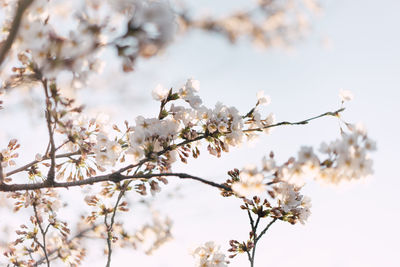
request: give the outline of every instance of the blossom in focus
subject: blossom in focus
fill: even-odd
[[[295,224],[299,220],[303,225],[311,214],[310,207],[311,209],[311,201],[309,197],[304,196],[299,193],[300,188],[292,184],[285,182],[281,182],[273,189],[275,190],[280,208],[286,213],[290,215],[288,221]]]

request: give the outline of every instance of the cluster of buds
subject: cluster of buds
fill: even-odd
[[[18,153],[16,151],[20,146],[20,145],[16,139],[11,139],[13,140],[10,140],[7,146],[7,148],[1,150],[0,155],[0,161],[3,168],[14,166],[16,165],[14,159],[18,157]]]

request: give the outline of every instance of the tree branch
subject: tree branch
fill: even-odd
[[[18,5],[15,16],[14,17],[9,34],[7,38],[4,42],[0,49],[0,65],[2,64],[9,50],[14,42],[18,32],[23,16],[23,14],[25,11],[33,1],[34,0],[19,0]]]
[[[41,160],[35,160],[10,172],[6,173],[6,177],[10,176],[17,173],[24,171],[36,164],[46,160],[49,160],[50,158],[49,156],[45,155],[44,155]],[[66,158],[71,156],[80,155],[81,155],[81,153],[80,151],[76,151],[76,152],[67,153],[56,155],[55,154],[55,158]]]
[[[93,226],[85,229],[81,231],[71,238],[64,243],[67,245],[68,245],[76,239],[80,239],[80,238],[84,237],[85,234],[95,229],[98,225],[94,224]],[[46,261],[46,259],[45,257],[41,257],[34,265],[35,267],[40,265]],[[47,253],[49,258],[59,251],[59,248],[55,249],[48,251],[48,253]],[[50,261],[52,260],[54,259],[50,259]]]
[[[48,267],[50,267],[50,263],[49,258],[47,251],[46,244],[46,236],[48,228],[46,228],[46,230],[43,229],[35,203],[34,202],[33,206],[35,217],[40,231],[42,235],[43,242],[42,244],[35,238],[35,240],[37,243],[41,248],[44,254],[46,261]]]
[[[2,165],[3,156],[0,152],[0,184],[3,184],[4,182],[4,177],[5,179]]]
[[[46,182],[52,184],[54,183],[55,177],[55,164],[56,166],[55,158],[56,148],[54,138],[54,132],[53,125],[51,117],[51,103],[49,94],[48,90],[47,79],[46,79],[42,77],[42,83],[46,98],[46,114],[45,114],[47,125],[49,135],[50,151],[50,156],[49,156],[51,163],[47,176],[47,178]]]
[[[69,182],[57,183],[55,181],[53,185],[44,183],[28,184],[13,184],[9,185],[5,184],[0,184],[0,191],[6,192],[10,192],[24,190],[32,190],[44,188],[70,187],[77,186],[88,185],[100,182],[109,181],[119,181],[127,179],[139,179],[141,178],[148,179],[152,177],[163,176],[176,176],[182,179],[193,179],[212,186],[226,190],[231,191],[229,187],[197,177],[182,173],[175,174],[173,173],[155,174],[124,176],[121,173],[150,161],[152,158],[145,158],[138,163],[129,165],[120,169],[117,171],[107,175],[96,176],[82,180]],[[296,122],[290,122],[284,121],[261,128],[245,130],[244,132],[261,131],[263,129],[275,127],[283,125],[302,125],[306,124],[310,121],[326,116],[337,116],[346,109],[342,108],[332,112],[326,112],[308,119]],[[157,153],[156,156],[162,155],[179,147],[209,137],[205,134],[202,134],[193,139],[183,141],[175,145],[170,146]],[[6,174],[6,177],[16,173],[22,171],[39,162],[41,162],[36,160]],[[53,156],[55,158],[61,158],[81,154],[78,150],[77,152],[67,153]],[[52,159],[46,155],[42,160]]]
[[[112,247],[111,239],[112,237],[112,230],[115,220],[116,212],[118,208],[118,206],[128,187],[131,182],[132,181],[128,181],[121,190],[119,194],[116,202],[114,206],[113,212],[111,217],[110,224],[107,224],[107,213],[105,216],[105,223],[107,230],[108,234],[107,235],[107,239],[108,253],[106,267],[109,267],[111,263]],[[141,166],[140,164],[136,169],[135,174],[139,171],[139,170]]]
[[[257,221],[254,227],[255,230],[253,231],[254,235],[253,247],[250,256],[250,252],[247,252],[251,267],[254,267],[255,257],[255,255],[257,244],[261,237],[265,234],[272,224],[278,220],[278,218],[274,218],[261,232],[258,236],[256,232],[256,231],[261,218],[262,217],[258,216]],[[252,225],[254,224],[252,223],[251,223]],[[252,227],[253,229],[253,226]]]
[[[260,241],[258,240],[266,233],[273,223],[275,223],[278,219],[279,218],[274,218],[264,229],[258,236],[256,239],[256,241]]]
[[[211,186],[229,191],[232,191],[230,187],[217,183],[198,177],[184,173],[162,173],[140,174],[125,176],[127,175],[122,175],[115,171],[114,173],[92,177],[87,179],[68,182],[61,182],[63,183],[54,182],[54,184],[50,184],[45,182],[29,184],[14,184],[10,185],[6,184],[0,184],[0,192],[12,192],[24,190],[33,190],[47,188],[66,188],[78,186],[89,185],[96,183],[108,181],[117,182],[129,179],[149,179],[154,177],[171,176],[178,177],[182,179],[192,179]]]
[[[307,124],[311,121],[325,116],[332,116],[336,117],[340,115],[339,114],[345,110],[345,108],[341,108],[337,110],[332,112],[326,112],[316,116],[312,117],[308,119],[296,122],[291,122],[285,121],[270,125],[259,128],[257,128],[245,130],[242,132],[248,132],[261,131],[264,129],[266,129],[284,125],[303,125]]]

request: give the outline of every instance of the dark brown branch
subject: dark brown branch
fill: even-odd
[[[23,17],[23,14],[25,11],[33,1],[34,0],[21,0],[18,2],[18,6],[10,29],[9,34],[7,38],[4,42],[0,49],[0,65],[2,64],[7,54],[15,40]]]
[[[229,191],[231,191],[231,188],[221,184],[217,183],[198,177],[183,173],[162,173],[142,174],[130,175],[128,176],[122,175],[117,172],[111,174],[92,177],[87,179],[68,182],[61,182],[63,183],[54,182],[54,184],[50,184],[46,182],[37,183],[29,184],[14,184],[10,185],[6,184],[0,184],[0,191],[5,192],[12,192],[24,190],[33,190],[47,188],[66,188],[78,186],[89,185],[96,183],[108,181],[117,182],[129,179],[149,179],[154,177],[171,176],[178,177],[182,179],[190,179],[198,181],[211,186]]]
[[[273,223],[275,223],[278,219],[279,218],[274,218],[263,230],[258,236],[256,239],[256,241],[260,241],[258,240],[266,233]]]
[[[4,177],[5,179],[2,165],[3,156],[0,152],[0,184],[3,184],[4,182]]]
[[[249,262],[250,260],[250,266],[253,267],[254,267],[255,258],[255,254],[257,246],[257,244],[261,237],[266,233],[273,223],[275,223],[278,219],[279,218],[274,218],[260,233],[258,236],[256,232],[261,218],[262,217],[258,216],[257,220],[253,228],[253,226],[252,226],[254,238],[253,241],[253,247],[251,253],[251,255],[249,251],[247,251]],[[252,225],[254,224],[252,223],[251,223]]]
[[[44,78],[42,78],[42,83],[46,98],[46,114],[45,114],[49,136],[50,150],[50,154],[49,156],[51,163],[47,176],[47,178],[46,182],[52,184],[54,183],[55,175],[55,164],[56,166],[55,158],[56,148],[54,138],[54,132],[52,119],[51,112],[51,105],[50,96],[48,90],[47,80]]]

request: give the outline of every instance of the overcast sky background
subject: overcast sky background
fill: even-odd
[[[369,0],[337,1],[323,1],[324,14],[313,21],[312,34],[294,46],[290,52],[279,49],[259,51],[246,41],[232,47],[224,38],[195,31],[179,39],[161,57],[146,61],[140,61],[135,72],[129,76],[129,83],[109,77],[108,82],[116,89],[125,89],[124,103],[129,106],[112,112],[114,120],[129,119],[132,123],[135,116],[155,114],[159,104],[151,100],[151,90],[158,83],[168,86],[181,86],[189,76],[201,81],[200,93],[206,105],[212,106],[218,101],[234,106],[245,112],[255,103],[257,91],[263,90],[272,97],[272,103],[263,109],[264,114],[274,111],[278,120],[298,121],[327,111],[336,110],[340,105],[338,95],[340,87],[354,92],[355,100],[349,103],[343,117],[350,122],[363,122],[366,126],[370,136],[378,142],[378,151],[373,154],[375,174],[370,180],[340,187],[327,186],[312,182],[306,185],[304,192],[313,199],[312,215],[305,226],[280,222],[273,225],[258,247],[256,266],[359,267],[377,266],[394,267],[400,266],[398,255],[400,235],[398,224],[400,217],[398,190],[400,185],[398,169],[400,96],[400,1],[392,0],[373,1]],[[172,267],[194,265],[188,250],[198,244],[214,239],[226,251],[229,239],[246,240],[249,230],[246,213],[239,209],[239,202],[229,198],[220,198],[218,190],[190,181],[171,182],[171,188],[181,185],[180,193],[183,197],[166,201],[162,193],[155,202],[155,206],[174,220],[173,232],[175,239],[161,248],[151,258],[131,250],[115,251],[114,266]],[[218,159],[203,153],[199,160],[189,160],[189,165],[178,165],[175,169],[220,182],[224,181],[228,170],[251,163],[260,164],[261,158],[272,150],[280,162],[296,154],[301,145],[311,145],[318,149],[320,142],[333,140],[339,137],[339,127],[336,118],[323,118],[305,126],[281,127],[251,146],[246,145]],[[110,107],[122,100],[118,95],[105,97],[102,93],[85,93],[90,107]],[[226,7],[242,6],[246,1],[223,1],[218,4],[208,0],[193,3],[194,7],[209,9],[223,13]],[[35,135],[30,136],[16,131],[14,135],[33,147],[40,145],[32,141]],[[232,262],[232,266],[247,266],[246,255],[239,255]],[[83,266],[103,266],[105,258],[92,258]],[[3,125],[9,125],[18,118],[23,124],[22,117],[15,117],[5,112]],[[327,37],[331,40],[331,48],[326,48],[321,42]]]

